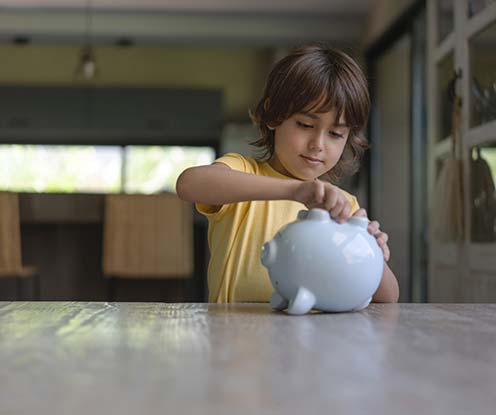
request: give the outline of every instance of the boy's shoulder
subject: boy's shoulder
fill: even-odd
[[[246,156],[236,153],[228,153],[223,156],[215,160],[215,162],[222,163],[235,170],[258,175],[285,179],[289,179],[291,178],[275,170],[268,161],[262,161],[250,156]]]

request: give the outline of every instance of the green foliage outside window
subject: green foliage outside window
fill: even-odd
[[[210,164],[214,159],[215,155],[213,149],[209,148],[163,147],[155,146],[145,147],[131,146],[126,149],[126,182],[125,191],[131,193],[154,193],[163,190],[175,191],[175,184],[178,177],[185,168],[192,166]]]
[[[121,191],[121,173],[126,170],[124,190],[130,193],[151,193],[163,191],[175,191],[175,182],[179,174],[189,166],[211,163],[215,156],[213,149],[208,147],[182,147],[132,146],[124,148],[117,146],[81,146],[27,145],[0,145],[0,190],[23,192],[92,193],[116,193]],[[121,168],[125,162],[125,169]]]

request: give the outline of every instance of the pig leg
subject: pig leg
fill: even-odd
[[[270,299],[270,304],[272,308],[280,311],[286,309],[288,305],[288,301],[282,297],[275,290]]]
[[[305,314],[312,309],[316,302],[315,295],[304,287],[300,287],[294,299],[290,300],[287,312],[293,315],[298,315]]]
[[[353,311],[360,311],[366,308],[370,303],[372,299],[372,297],[369,298],[369,299],[364,302],[364,303],[359,306],[351,310]]]

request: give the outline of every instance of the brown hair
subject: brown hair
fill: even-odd
[[[360,158],[369,146],[361,134],[367,123],[370,106],[370,100],[366,78],[357,63],[344,52],[318,45],[313,45],[296,49],[277,63],[268,76],[263,95],[255,109],[250,115],[262,136],[251,144],[261,149],[263,159],[270,159],[274,153],[274,131],[267,126],[275,127],[298,112],[327,112],[335,109],[337,124],[343,113],[350,130],[349,136],[342,155],[335,167],[327,175],[327,180],[335,182],[345,175],[351,175],[358,171]]]

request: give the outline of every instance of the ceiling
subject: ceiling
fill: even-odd
[[[72,43],[84,42],[89,32],[94,43],[112,43],[119,39],[126,38],[137,44],[173,43],[212,44],[286,45],[318,40],[339,43],[351,43],[360,41],[373,0],[139,0],[0,0],[0,41],[9,41],[17,37],[28,37],[31,42]]]
[[[166,11],[209,12],[232,12],[279,13],[329,13],[363,15],[368,14],[371,0],[260,0],[138,0],[21,0],[0,0],[0,7],[11,8],[45,8],[68,9],[81,9],[90,4],[92,8],[119,10],[143,10]]]

